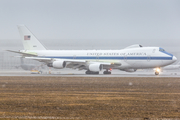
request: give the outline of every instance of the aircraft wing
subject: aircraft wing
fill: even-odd
[[[93,62],[85,60],[81,60],[69,59],[59,59],[49,58],[33,57],[24,57],[27,59],[37,60],[37,61],[46,63],[47,64],[52,62],[55,61],[61,60],[66,62],[67,63],[66,68],[78,69],[80,70],[85,69],[87,65],[91,64],[95,64],[99,63],[97,64],[102,64],[104,69],[108,69],[118,67],[122,65],[119,63],[102,62],[96,61]]]
[[[32,57],[36,57],[38,55],[35,53],[27,53],[15,51],[9,50],[5,50],[7,51],[20,54],[24,56]]]
[[[70,62],[79,63],[84,63],[87,61],[83,60],[73,60],[69,59],[71,60],[67,59],[60,59],[48,58],[34,57],[24,57],[27,59],[38,60],[36,61],[48,63],[55,61],[62,60],[66,62]]]

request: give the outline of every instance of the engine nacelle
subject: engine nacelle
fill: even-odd
[[[52,63],[47,64],[48,67],[52,67],[58,69],[62,69],[66,67],[66,62],[64,61],[55,61]]]
[[[136,72],[136,69],[126,69],[122,71],[131,72]]]
[[[102,70],[103,69],[103,65],[99,64],[90,64],[88,69],[91,71],[96,72],[98,72]]]

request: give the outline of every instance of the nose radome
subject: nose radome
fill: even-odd
[[[177,59],[174,55],[172,59],[174,62],[177,61]]]

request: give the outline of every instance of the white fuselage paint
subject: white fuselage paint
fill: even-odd
[[[85,60],[89,62],[89,63],[94,62],[102,62],[119,63],[122,65],[116,68],[117,69],[138,69],[151,68],[167,66],[167,65],[171,64],[176,61],[176,57],[169,53],[159,51],[160,48],[158,47],[140,47],[138,48],[134,48],[118,50],[23,50],[20,52],[24,52],[38,55],[38,57],[43,58],[68,59],[81,60]]]

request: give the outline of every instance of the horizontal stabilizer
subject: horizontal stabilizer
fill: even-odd
[[[37,55],[38,54],[32,53],[26,53],[15,51],[9,50],[5,50],[7,51],[15,53],[22,54],[23,56],[36,57]]]

